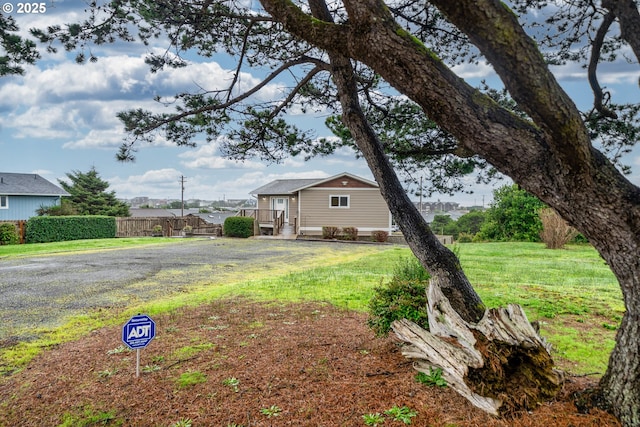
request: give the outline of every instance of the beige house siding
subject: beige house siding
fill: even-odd
[[[367,186],[356,186],[327,188],[318,186],[303,190],[299,194],[299,206],[301,213],[298,224],[300,233],[311,235],[321,235],[323,226],[348,227],[357,227],[360,235],[370,235],[371,231],[378,230],[390,231],[391,221],[391,216],[378,188]],[[349,207],[330,207],[330,196],[349,196]]]
[[[261,210],[266,210],[270,209],[270,196],[262,196],[258,198],[257,208]]]

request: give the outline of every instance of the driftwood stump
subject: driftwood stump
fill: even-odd
[[[493,415],[505,415],[521,410],[531,410],[540,403],[553,397],[560,388],[561,373],[554,369],[549,344],[540,337],[529,322],[522,308],[518,305],[510,305],[505,308],[487,310],[483,318],[476,324],[467,323],[457,314],[441,291],[437,281],[431,280],[428,292],[428,306],[429,332],[414,323],[405,319],[393,323],[392,328],[398,338],[406,343],[402,352],[405,357],[413,360],[415,369],[428,374],[433,367],[442,369],[442,376],[452,388],[479,408]]]

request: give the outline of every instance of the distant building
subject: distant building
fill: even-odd
[[[150,201],[149,197],[135,197],[129,200],[128,201],[128,202],[131,208],[138,208],[142,206],[150,206]]]
[[[420,202],[414,202],[419,211],[423,213],[438,212],[447,212],[454,211],[459,209],[459,203],[453,202],[443,202],[439,201],[432,202],[434,201]]]

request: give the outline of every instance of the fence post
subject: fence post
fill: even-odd
[[[18,232],[19,236],[20,244],[24,244],[25,243],[26,233],[26,222],[25,220],[22,220],[18,221]]]

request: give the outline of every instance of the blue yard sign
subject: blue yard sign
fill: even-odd
[[[123,326],[122,333],[122,340],[130,349],[138,349],[146,347],[155,336],[155,323],[148,315],[135,315]]]
[[[136,377],[139,377],[140,373],[140,349],[145,348],[155,336],[155,323],[148,315],[138,315],[134,316],[122,327],[122,341],[130,348],[136,350]]]

